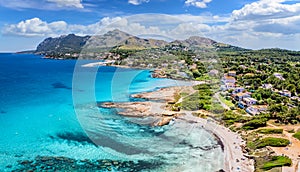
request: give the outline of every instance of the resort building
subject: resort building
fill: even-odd
[[[238,103],[238,107],[242,109],[246,108],[247,106],[247,104],[245,102],[241,101]]]
[[[238,66],[242,68],[243,69],[244,69],[248,68],[244,65],[240,65]]]
[[[228,73],[228,77],[229,76],[235,77],[236,75],[236,71],[229,71]]]
[[[241,87],[237,87],[235,88],[234,89],[233,94],[239,93],[240,92],[244,92],[245,90],[245,88]]]
[[[291,100],[300,102],[300,97],[296,96],[292,96],[294,97],[291,97]]]
[[[250,98],[243,98],[243,101],[247,104],[245,105],[249,106],[253,105],[257,103],[257,100],[253,98],[249,97]]]
[[[250,114],[251,115],[257,115],[263,112],[267,111],[268,106],[266,105],[253,105],[255,106],[251,106],[246,109],[246,112]]]
[[[286,90],[282,90],[284,91],[279,91],[279,94],[283,96],[290,97],[292,96],[290,95],[292,95],[290,91]]]
[[[264,84],[263,83],[262,88],[267,89],[272,89],[273,88],[272,84]]]
[[[250,98],[252,96],[250,94],[252,93],[246,92],[239,92],[241,93],[233,94],[233,98],[237,101],[241,101],[246,98]]]
[[[210,70],[208,74],[208,75],[213,76],[217,76],[219,73],[219,71],[214,69],[212,70]]]
[[[236,79],[234,77],[225,75],[222,79],[221,81],[225,84],[228,83],[233,83],[233,85],[236,81]]]
[[[221,86],[221,90],[224,91],[231,90],[229,89],[234,89],[235,88],[235,84],[231,83],[225,83],[225,84]]]
[[[283,74],[277,73],[272,74],[277,78],[284,81],[286,79],[281,75]]]

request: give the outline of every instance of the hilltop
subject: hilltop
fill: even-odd
[[[78,36],[74,34],[71,34],[67,35],[61,36],[57,38],[47,38],[37,46],[35,53],[49,55],[54,55],[58,53],[77,53],[81,51],[83,49],[82,48],[91,37],[92,36],[83,36],[85,37]]]
[[[84,36],[78,36],[74,34],[64,35],[59,37],[53,38],[47,38],[38,45],[35,51],[36,54],[39,54],[52,57],[71,58],[78,58],[80,53],[98,53],[108,52],[113,49],[141,50],[152,49],[175,49],[179,50],[198,49],[209,49],[214,50],[230,48],[243,49],[241,48],[232,46],[227,44],[219,43],[211,39],[197,36],[193,36],[185,40],[176,40],[171,42],[163,41],[165,40],[151,39],[152,38],[147,39],[138,37],[116,29],[106,33],[102,35]],[[89,58],[96,58],[100,54],[95,54],[95,56]]]

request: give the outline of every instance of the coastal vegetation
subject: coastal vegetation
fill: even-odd
[[[296,139],[300,140],[300,132],[295,132],[297,133],[293,134],[293,137],[298,138]]]
[[[292,162],[290,158],[286,156],[273,156],[266,159],[260,159],[257,164],[256,164],[258,168],[257,171],[261,171],[261,170],[265,171],[270,170],[277,167],[288,166],[292,165]]]
[[[287,146],[290,142],[289,140],[282,138],[266,137],[267,138],[259,139],[258,140],[254,142],[255,147],[259,149],[260,148],[267,147],[265,146],[279,147],[283,147]]]
[[[206,84],[202,84],[204,85],[198,85],[193,88],[196,90],[197,90],[197,92],[187,97],[182,101],[181,105],[182,109],[187,110],[200,110],[198,109],[210,110],[211,108],[213,91],[212,93],[210,85]]]
[[[223,96],[219,96],[221,101],[229,107],[234,107],[235,106],[232,102],[229,96],[229,98],[224,98]]]
[[[231,111],[227,111],[223,114],[222,119],[223,120],[225,125],[228,126],[230,126],[235,123],[243,123],[247,122],[251,120],[251,117],[247,116],[244,116],[240,114],[233,112],[235,111],[229,110]]]
[[[283,129],[279,129],[269,128],[262,128],[256,131],[257,132],[263,134],[282,134],[283,133]]]
[[[78,38],[73,35],[59,38],[47,39],[38,46],[36,53],[52,57],[73,58],[79,58],[79,54],[86,58],[99,59],[109,61],[106,65],[118,65],[135,68],[152,69],[152,77],[202,81],[205,83],[193,87],[193,93],[183,92],[174,94],[175,101],[169,104],[171,110],[176,111],[184,110],[193,111],[208,111],[204,114],[193,113],[202,118],[211,118],[240,134],[247,142],[246,150],[252,155],[256,156],[256,168],[266,170],[276,167],[292,165],[291,159],[286,156],[274,156],[269,150],[267,154],[259,154],[264,147],[284,147],[290,144],[286,132],[282,127],[286,125],[296,126],[300,124],[300,74],[300,52],[280,49],[273,49],[251,50],[220,43],[207,38],[197,37],[191,37],[185,40],[176,40],[168,43],[164,41],[138,38],[118,30],[114,30],[88,41],[83,38]],[[55,44],[62,45],[73,37],[77,39],[69,49],[69,53],[62,49],[52,51]],[[300,133],[297,132],[292,136],[300,140]],[[272,134],[281,134],[281,138],[273,137]],[[51,42],[51,46],[46,43]]]
[[[295,131],[300,122],[299,94],[300,88],[299,81],[300,65],[299,52],[279,49],[264,49],[262,50],[219,51],[219,56],[221,60],[224,72],[229,74],[230,71],[234,71],[234,78],[236,79],[235,88],[225,90],[222,94],[224,98],[230,96],[231,101],[235,104],[235,110],[229,112],[225,112],[222,120],[224,124],[234,131],[238,131],[247,142],[247,149],[250,154],[255,156],[255,162],[256,169],[269,170],[276,167],[287,166],[291,165],[292,161],[288,156],[293,157],[294,167],[297,162],[297,155],[290,154],[287,150],[296,148],[293,142],[285,151],[279,152],[271,147],[284,146],[289,145],[288,135],[289,131]],[[243,107],[234,97],[236,88],[243,88],[243,92],[250,95],[250,97],[257,101],[255,107],[264,107],[264,112],[255,111],[256,113],[249,113],[250,111],[247,107]],[[275,153],[286,156],[273,158]],[[280,134],[281,138],[274,138],[273,134]],[[240,119],[245,119],[244,116],[248,116],[248,120],[242,122]],[[287,125],[295,129],[283,129]],[[292,136],[300,138],[299,134],[296,133]],[[267,145],[270,149],[264,150]],[[241,110],[247,113],[241,114]],[[268,128],[260,128],[268,126]]]
[[[265,127],[267,123],[267,118],[259,117],[254,117],[254,118],[247,122],[241,127],[246,130],[251,130],[256,129],[260,127]]]

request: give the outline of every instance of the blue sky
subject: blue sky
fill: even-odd
[[[38,43],[47,37],[54,37],[65,34],[74,33],[80,35],[86,35],[101,34],[112,29],[117,28],[135,35],[158,35],[172,39],[184,39],[193,35],[205,36],[216,40],[222,42],[244,47],[257,49],[274,47],[300,50],[300,0],[186,0],[0,0],[0,52],[11,52],[31,49],[35,49]]]

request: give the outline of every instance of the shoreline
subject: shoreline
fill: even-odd
[[[178,118],[195,122],[203,126],[203,129],[209,132],[214,136],[218,143],[221,147],[224,154],[224,165],[223,170],[232,172],[239,171],[243,171],[250,172],[254,171],[254,161],[246,157],[243,151],[243,147],[245,146],[245,142],[244,142],[239,134],[233,132],[227,128],[223,126],[216,123],[216,121],[193,116],[191,113],[195,111],[177,111],[177,112],[165,109],[168,102],[173,102],[174,95],[166,90],[173,90],[174,94],[174,88],[178,88],[189,87],[187,86],[175,86],[171,87],[167,87],[152,91],[144,92],[132,95],[132,97],[146,100],[142,102],[129,102],[115,103],[109,102],[105,103],[97,104],[98,107],[106,108],[110,108],[121,109],[118,114],[121,115],[134,118],[151,117],[155,118],[154,122],[149,125],[156,126],[161,126],[168,125],[172,121],[176,122]],[[140,68],[136,67],[132,67],[121,65],[111,65],[106,62],[95,62],[91,63],[85,64],[81,67],[91,67],[108,66],[122,68],[126,68],[148,70],[152,70],[150,69]],[[191,81],[183,80],[189,82],[190,82],[192,86],[205,83],[204,81]],[[165,77],[160,77],[160,75],[156,75],[156,78],[167,78]],[[155,70],[153,70],[151,74],[155,74]],[[165,96],[170,97],[166,99]]]
[[[190,81],[201,82],[205,82],[203,81],[198,81],[192,80],[189,78],[184,78],[168,76],[164,73],[162,73],[162,69],[157,69],[142,67],[134,66],[120,65],[112,64],[112,60],[104,60],[106,61],[98,62],[94,62],[81,65],[81,67],[87,68],[98,67],[104,67],[102,66],[112,67],[128,69],[145,70],[149,70],[151,72],[151,76],[154,78],[158,78],[171,79],[181,81]]]
[[[134,118],[149,117],[153,117],[159,120],[149,125],[158,126],[168,125],[172,121],[176,122],[176,119],[179,119],[188,121],[195,122],[202,126],[204,130],[208,131],[214,136],[218,143],[221,147],[224,154],[224,165],[223,170],[230,172],[241,171],[245,171],[250,172],[254,171],[254,160],[247,158],[245,153],[242,151],[245,146],[245,142],[240,135],[219,124],[215,121],[211,119],[205,119],[198,117],[193,116],[192,113],[196,111],[186,111],[182,110],[178,111],[171,111],[168,106],[170,102],[173,104],[175,102],[174,95],[178,90],[183,89],[187,89],[192,86],[178,86],[174,87],[168,87],[159,89],[155,91],[136,94],[130,95],[134,98],[144,99],[144,102],[136,102],[114,103],[109,102],[108,104],[103,103],[98,105],[99,107],[108,108],[114,108],[122,110],[117,114],[125,116]],[[197,82],[190,82],[194,85],[200,84]]]
[[[211,119],[205,119],[198,117],[196,117],[192,115],[192,111],[184,111],[188,114],[185,116],[189,119],[194,121],[202,125],[205,130],[209,132],[220,140],[223,146],[224,150],[223,149],[224,155],[224,170],[230,172],[234,172],[243,171],[250,172],[254,171],[254,160],[250,159],[245,156],[246,155],[243,151],[242,147],[245,145],[245,141],[242,139],[240,135],[221,125],[220,125],[215,121]]]

